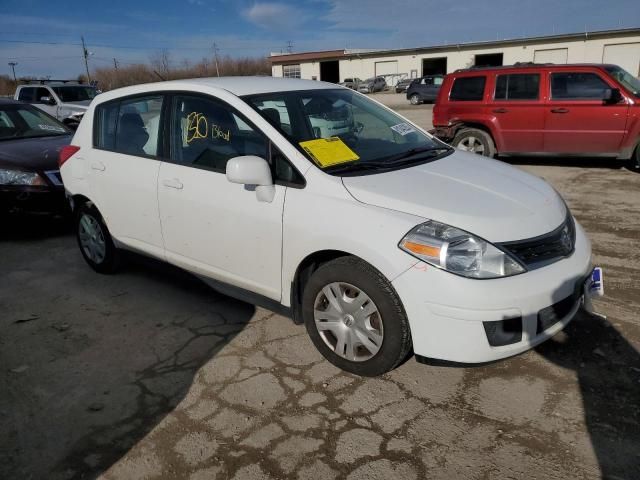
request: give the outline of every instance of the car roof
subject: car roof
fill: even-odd
[[[23,102],[9,98],[4,98],[0,97],[0,105],[5,104],[23,104],[28,105]]]
[[[237,96],[257,94],[318,89],[336,89],[345,88],[336,84],[317,81],[263,76],[243,77],[217,77],[176,80],[131,86],[115,90],[102,94],[99,98],[116,98],[121,96],[149,91],[178,90],[186,87],[193,88],[207,88],[225,90]]]

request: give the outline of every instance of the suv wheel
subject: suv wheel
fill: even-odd
[[[302,311],[307,331],[316,347],[327,360],[345,371],[364,376],[376,376],[393,369],[407,357],[412,345],[408,320],[403,307],[392,285],[382,274],[365,262],[354,257],[341,257],[323,265],[314,272],[305,287],[302,300]]]
[[[78,244],[82,255],[91,268],[100,273],[112,273],[116,271],[119,265],[119,253],[113,242],[112,238],[101,216],[96,208],[89,204],[83,204],[78,210],[76,217],[76,232]]]
[[[410,103],[413,105],[417,105],[421,103],[420,98],[418,94],[414,94],[410,96]]]
[[[496,152],[493,140],[488,133],[479,129],[470,128],[460,130],[456,135],[451,145],[461,150],[470,152],[489,157],[494,157]]]
[[[637,171],[640,171],[640,145],[638,145],[635,150],[634,154],[631,160],[632,162],[632,168]]]

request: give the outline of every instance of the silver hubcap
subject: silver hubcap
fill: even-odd
[[[87,214],[83,214],[79,223],[79,235],[81,247],[88,258],[95,263],[99,264],[104,260],[106,252],[106,246],[103,232],[99,223],[93,216]]]
[[[476,137],[472,136],[468,136],[463,139],[458,143],[457,147],[458,149],[475,153],[482,155],[484,152],[484,146],[480,140]]]
[[[414,104],[414,105],[419,103],[419,99],[417,95],[412,95],[410,101],[411,99],[411,103]]]
[[[351,284],[340,282],[335,282],[325,286],[316,297],[314,305],[314,318],[316,327],[321,337],[327,346],[339,356],[348,360],[358,362],[366,361],[376,355],[382,346],[384,333],[382,318],[375,304],[366,293]]]

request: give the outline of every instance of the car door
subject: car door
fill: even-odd
[[[495,76],[494,94],[490,112],[495,122],[497,135],[501,135],[501,153],[531,153],[543,151],[544,139],[545,105],[541,99],[541,72],[537,71],[522,73],[500,73]]]
[[[628,109],[628,105],[624,99],[617,103],[608,103],[603,100],[607,90],[617,88],[615,84],[609,82],[607,78],[593,70],[571,70],[553,71],[549,72],[550,94],[545,111],[545,123],[544,148],[545,152],[587,154],[618,153],[625,131]]]
[[[229,182],[225,176],[226,162],[232,158],[245,155],[269,156],[269,143],[267,138],[229,105],[216,98],[192,94],[174,95],[171,102],[171,119],[168,131],[171,144],[171,161],[162,164],[158,181],[158,197],[163,236],[167,260],[186,269],[279,301],[281,294],[282,215],[286,187],[275,185],[275,196],[271,202],[259,201],[253,188]]]
[[[92,198],[103,217],[111,233],[117,240],[130,247],[160,257],[164,255],[157,200],[157,180],[164,147],[159,134],[164,100],[163,94],[151,94],[110,101],[97,106],[94,113],[94,148],[88,153],[79,155],[84,156],[87,163],[88,179]]]

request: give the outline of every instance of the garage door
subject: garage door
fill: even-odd
[[[568,55],[568,48],[560,48],[558,49],[553,49],[535,50],[534,55],[534,63],[544,63],[565,64],[567,63]]]
[[[603,63],[609,63],[618,65],[626,70],[635,76],[640,75],[640,43],[629,43],[623,44],[605,45],[603,53]]]
[[[375,62],[375,76],[388,75],[394,75],[398,73],[398,60],[394,61],[389,61]]]

